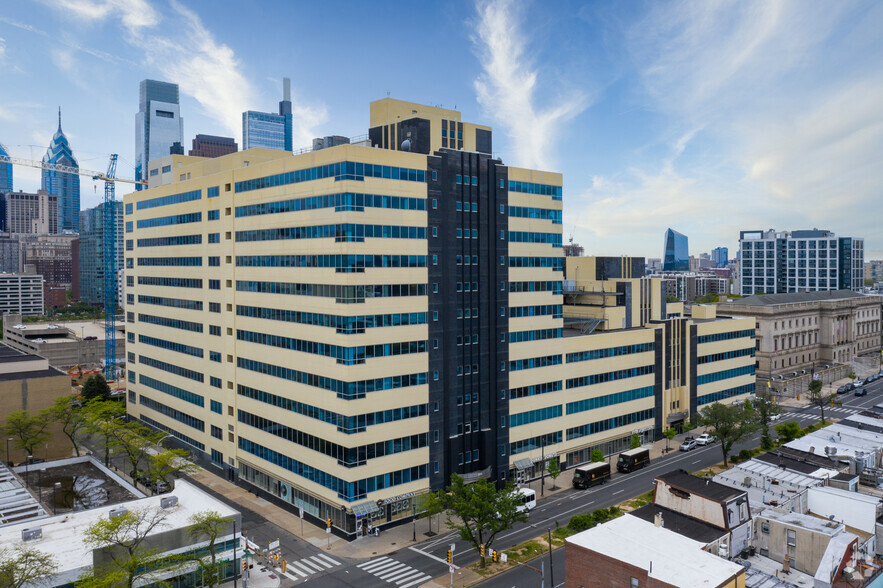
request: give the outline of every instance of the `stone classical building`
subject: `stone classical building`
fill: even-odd
[[[834,364],[848,364],[862,357],[877,359],[881,348],[881,298],[863,295],[849,290],[784,294],[755,295],[722,303],[718,308],[719,314],[736,317],[756,317],[756,356],[758,385],[766,385],[765,380],[782,380],[809,375]]]

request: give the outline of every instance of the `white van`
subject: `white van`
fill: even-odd
[[[519,512],[529,511],[536,507],[536,494],[534,490],[527,488],[517,488],[516,493],[520,496],[522,504],[517,507]]]

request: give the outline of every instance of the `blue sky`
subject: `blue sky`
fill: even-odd
[[[661,256],[663,233],[669,226],[689,236],[691,255],[723,245],[734,255],[740,229],[828,228],[842,235],[866,237],[866,259],[883,257],[883,20],[883,3],[836,1],[593,2],[555,1],[348,2],[108,0],[5,1],[0,23],[0,137],[13,155],[40,159],[56,127],[57,106],[62,106],[64,129],[83,168],[104,170],[110,152],[120,153],[119,176],[134,176],[134,115],[138,108],[138,82],[146,77],[180,84],[186,149],[195,133],[240,136],[243,109],[273,111],[281,97],[281,77],[291,77],[296,120],[295,146],[308,146],[312,137],[330,134],[357,135],[367,132],[369,102],[386,96],[461,110],[464,120],[493,125],[495,154],[509,164],[564,173],[564,231],[592,254]],[[16,166],[16,189],[39,188],[39,171]],[[81,187],[84,208],[98,204],[102,187],[85,178]]]

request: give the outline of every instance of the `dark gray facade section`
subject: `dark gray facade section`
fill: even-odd
[[[476,129],[475,141],[476,143],[476,151],[481,153],[492,154],[492,133],[490,130],[480,129]]]
[[[443,149],[428,158],[428,289],[430,460],[430,485],[435,490],[448,485],[451,473],[486,476],[493,480],[502,480],[508,473],[508,325],[507,320],[508,246],[499,234],[508,235],[507,168],[484,154]]]
[[[690,386],[689,390],[690,400],[690,409],[691,415],[696,415],[698,410],[697,389],[697,360],[690,363]],[[698,346],[698,330],[697,325],[693,324],[690,327],[689,338],[688,340],[690,357],[698,358],[697,352]]]

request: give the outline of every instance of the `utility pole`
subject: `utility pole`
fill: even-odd
[[[541,438],[541,497],[544,496],[544,489],[545,467],[545,456],[544,452],[545,440],[545,435],[542,435]]]
[[[551,528],[548,530],[549,548],[550,575],[550,586],[554,587],[555,586],[554,582],[554,578],[552,552],[553,547],[552,543]]]

